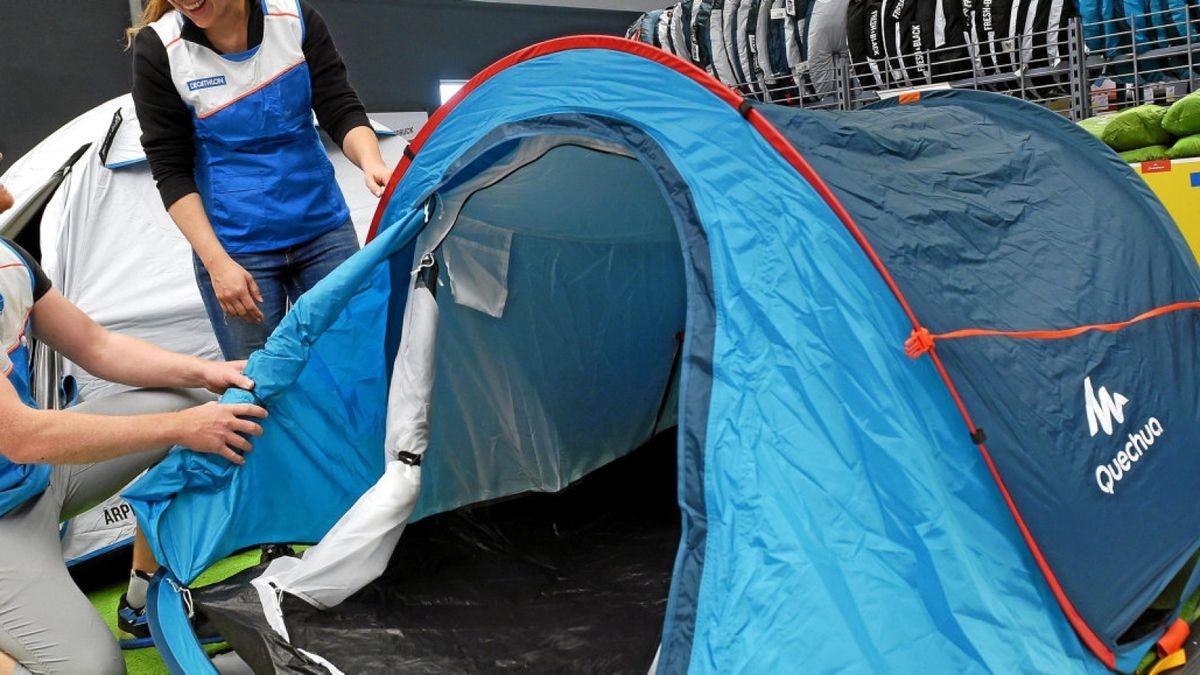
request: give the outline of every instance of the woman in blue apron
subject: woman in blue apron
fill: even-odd
[[[142,140],[165,207],[194,249],[195,274],[214,330],[225,358],[242,359],[262,346],[290,304],[359,248],[348,210],[313,122],[313,115],[350,160],[362,169],[367,188],[378,196],[390,177],[364,109],[348,80],[346,70],[321,17],[307,3],[290,0],[151,0],[133,37],[133,96],[143,133]]]
[[[128,31],[133,50],[133,98],[142,132],[141,140],[165,207],[194,250],[193,265],[200,292],[218,342],[227,359],[244,359],[261,347],[296,299],[359,249],[350,214],[313,121],[313,116],[348,158],[362,170],[367,189],[379,197],[392,173],[382,158],[374,132],[321,16],[301,0],[149,0],[139,25]],[[136,571],[118,613],[120,628],[140,639],[148,635],[140,600],[144,577]],[[266,545],[264,559],[291,551],[285,546]]]

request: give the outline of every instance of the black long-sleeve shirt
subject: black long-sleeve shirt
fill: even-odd
[[[133,82],[132,95],[142,132],[141,141],[147,155],[164,206],[169,207],[185,195],[197,191],[194,174],[195,147],[192,115],[180,97],[172,81],[165,47],[153,29],[146,28],[136,34],[133,45]],[[364,107],[350,84],[345,66],[322,17],[306,1],[300,0],[305,30],[302,48],[310,73],[313,107],[320,125],[340,148],[347,133],[354,127],[370,125]],[[248,50],[262,43],[264,22],[260,0],[250,0],[248,15]],[[216,51],[202,30],[185,19],[181,38]]]

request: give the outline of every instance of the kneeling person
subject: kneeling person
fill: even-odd
[[[124,673],[124,659],[105,623],[71,579],[63,563],[58,524],[106,500],[177,444],[243,464],[241,453],[252,449],[247,437],[262,435],[260,425],[243,417],[263,418],[267,411],[254,405],[219,405],[197,388],[219,393],[232,386],[250,389],[254,384],[241,373],[245,362],[212,362],[170,352],[136,339],[107,331],[58,293],[33,259],[11,241],[0,238],[0,673]],[[141,389],[88,401],[68,411],[38,410],[30,391],[26,333],[31,329],[38,338],[93,375]],[[8,195],[0,185],[0,211]]]

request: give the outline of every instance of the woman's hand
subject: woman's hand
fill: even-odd
[[[251,274],[227,255],[222,259],[206,267],[213,286],[214,292],[222,309],[227,315],[253,323],[262,323],[264,316],[257,303],[261,303],[263,299],[259,289]]]
[[[381,197],[390,180],[391,175],[391,171],[385,163],[381,161],[366,164],[363,168],[364,181],[369,191],[377,197]]]

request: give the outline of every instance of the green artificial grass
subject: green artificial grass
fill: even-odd
[[[198,578],[194,586],[199,587],[223,580],[243,570],[258,564],[261,552],[256,548],[235,555],[217,563]],[[126,589],[127,581],[123,579],[117,583],[88,593],[88,598],[117,638],[126,637],[116,629],[116,610],[119,599]],[[131,675],[164,675],[169,672],[156,648],[149,647],[144,649],[124,650],[127,672]],[[204,647],[210,653],[224,647],[224,642]]]

